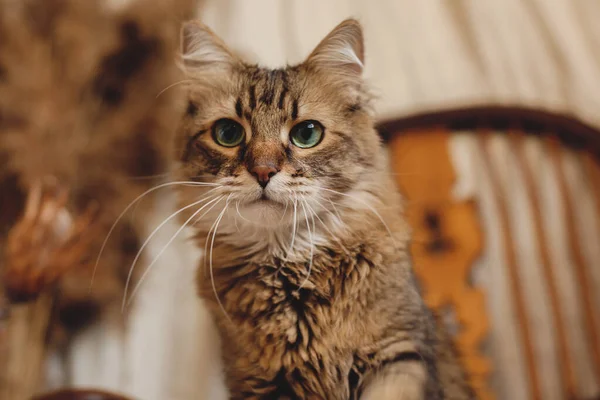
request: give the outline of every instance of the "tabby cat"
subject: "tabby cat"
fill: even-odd
[[[178,134],[181,150],[176,179],[191,182],[180,190],[180,199],[186,224],[193,225],[198,244],[207,251],[199,272],[200,294],[210,306],[222,336],[227,381],[232,399],[470,399],[474,397],[448,340],[441,332],[418,291],[408,252],[409,231],[400,211],[401,199],[390,175],[387,154],[374,127],[369,92],[362,77],[364,61],[363,34],[358,21],[348,19],[335,28],[301,64],[280,69],[269,69],[245,63],[206,27],[196,22],[187,22],[182,31],[182,64],[188,78],[189,104]]]

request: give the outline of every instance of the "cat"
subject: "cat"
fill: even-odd
[[[369,400],[466,399],[475,398],[450,341],[422,299],[413,273],[408,248],[410,233],[400,209],[402,201],[390,173],[387,153],[374,127],[371,95],[363,78],[364,52],[362,25],[350,18],[334,28],[301,64],[273,70],[243,62],[209,28],[194,20],[183,25],[181,64],[188,81],[189,104],[177,134],[180,159],[175,170],[176,179],[190,184],[177,189],[185,225],[193,226],[194,239],[206,252],[198,273],[199,291],[209,307],[221,333],[226,380],[232,399],[365,399]]]

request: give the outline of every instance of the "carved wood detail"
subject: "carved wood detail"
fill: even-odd
[[[417,130],[403,132],[390,138],[390,146],[392,153],[392,163],[397,182],[407,201],[405,212],[413,231],[412,251],[416,274],[423,288],[424,298],[428,305],[442,315],[451,309],[458,325],[455,340],[476,392],[481,399],[493,399],[487,382],[492,364],[479,350],[490,329],[485,304],[484,292],[469,285],[471,269],[482,248],[483,237],[474,200],[455,200],[451,193],[456,179],[448,148],[449,131],[439,128],[425,131]]]

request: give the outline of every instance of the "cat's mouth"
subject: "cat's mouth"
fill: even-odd
[[[263,193],[260,198],[257,199],[252,203],[259,204],[278,205],[279,203],[274,200],[270,198],[264,193]]]
[[[250,203],[251,204],[257,204],[274,207],[277,206],[281,206],[283,205],[279,202],[275,200],[267,194],[267,192],[263,190],[259,197]]]

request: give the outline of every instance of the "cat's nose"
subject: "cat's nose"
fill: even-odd
[[[254,166],[250,172],[254,175],[260,185],[265,188],[270,180],[278,171],[274,166],[270,165],[257,165],[259,166]]]

